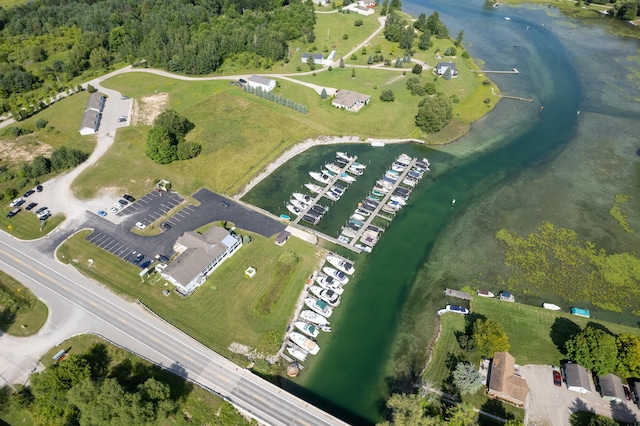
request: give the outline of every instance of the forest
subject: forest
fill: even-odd
[[[21,108],[41,98],[65,90],[71,81],[78,76],[102,73],[117,63],[140,64],[181,74],[200,75],[213,73],[226,61],[242,58],[246,62],[248,58],[256,68],[268,69],[278,60],[287,60],[289,41],[301,38],[312,42],[315,38],[314,31],[315,17],[312,3],[301,0],[143,0],[139,2],[124,0],[38,0],[7,9],[0,8],[0,113]]]

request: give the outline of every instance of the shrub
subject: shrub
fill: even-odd
[[[328,69],[328,71],[333,71],[333,70],[332,66],[329,66]]]
[[[420,75],[421,74],[423,69],[421,65],[416,63],[412,69],[412,73],[418,75]]]
[[[46,120],[42,119],[38,119],[35,123],[35,126],[39,129],[43,129],[47,126],[48,122]]]
[[[486,80],[483,80],[482,84],[487,86],[491,85],[491,81],[488,79],[484,79]]]
[[[483,102],[488,105],[488,103],[489,105],[491,101],[490,98],[486,98]]]
[[[461,56],[466,59],[470,58],[470,54],[466,51],[464,52],[463,52]]]
[[[385,102],[392,102],[396,99],[395,98],[393,91],[389,89],[384,89],[381,94],[379,99]]]
[[[300,65],[298,65],[296,69],[297,73],[298,72],[302,71],[302,69]]]
[[[93,86],[89,84],[87,86],[87,90],[89,93],[93,93],[97,92],[97,89]]]
[[[348,40],[349,38],[348,34],[344,33],[346,34],[343,34],[343,40]]]
[[[362,26],[363,24],[363,20],[361,19],[357,19],[354,21],[354,25],[357,27]]]

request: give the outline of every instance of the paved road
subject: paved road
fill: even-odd
[[[6,335],[0,336],[0,375],[7,380],[21,379],[25,380],[36,365],[27,355],[40,353],[72,334],[91,332],[99,334],[138,354],[223,396],[240,409],[267,424],[280,425],[347,425],[341,421],[236,365],[146,311],[138,305],[123,300],[106,289],[83,276],[70,266],[63,265],[52,259],[50,254],[42,253],[35,244],[18,242],[4,233],[0,233],[0,267],[26,285],[40,298],[45,301],[53,314],[38,335],[41,339],[21,339]]]

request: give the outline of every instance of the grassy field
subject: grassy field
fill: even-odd
[[[30,290],[10,276],[0,271],[0,284],[4,287],[0,291],[6,291],[17,300],[32,305],[30,308],[22,309],[14,314],[0,304],[0,330],[10,335],[21,337],[33,335],[39,331],[44,325],[48,317],[48,309],[46,305],[32,294]]]
[[[61,214],[56,214],[45,221],[45,226],[40,230],[40,221],[35,214],[35,209],[31,212],[24,211],[24,207],[29,203],[28,201],[21,207],[22,211],[9,220],[5,215],[13,209],[7,205],[0,208],[0,228],[4,230],[19,239],[26,240],[31,240],[41,238],[45,236],[59,225],[66,217]]]
[[[162,290],[174,289],[156,274],[142,283],[138,276],[139,268],[129,263],[117,258],[85,241],[87,230],[71,238],[58,251],[59,259],[66,263],[71,262],[82,272],[132,300],[141,300],[151,309],[165,319],[203,343],[226,356],[232,356],[227,348],[231,343],[236,342],[268,352],[277,348],[270,338],[274,332],[279,336],[283,335],[297,299],[306,281],[318,262],[318,248],[293,238],[282,248],[273,244],[273,240],[252,234],[253,242],[243,247],[214,272],[207,282],[192,295],[184,299],[173,292],[164,297]],[[300,261],[288,286],[282,290],[282,296],[267,316],[260,316],[257,311],[257,303],[270,284],[277,258],[284,251],[291,251],[297,254]],[[257,275],[249,280],[244,277],[244,271],[249,265],[257,269]],[[93,266],[89,267],[87,261],[91,257],[94,261]]]

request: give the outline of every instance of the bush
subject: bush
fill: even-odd
[[[483,80],[482,84],[486,86],[487,86],[491,85],[491,81],[488,79],[484,79],[486,80]]]
[[[344,39],[342,40],[347,40],[349,39],[349,35],[345,33],[342,38]]]
[[[328,71],[333,71],[333,70],[332,66],[329,66],[328,69]]]
[[[455,94],[454,94],[450,96],[450,98],[452,102],[452,103],[457,104],[460,102],[459,97]]]
[[[418,75],[420,75],[421,74],[423,69],[421,65],[416,63],[412,69],[412,73]]]
[[[362,26],[363,24],[363,20],[361,19],[357,19],[354,21],[354,25],[357,27]]]
[[[463,52],[461,56],[466,59],[470,58],[470,54],[466,51],[464,52]]]
[[[93,93],[97,92],[97,89],[93,86],[89,84],[87,86],[87,90],[89,93]]]
[[[47,126],[48,122],[46,120],[42,119],[38,119],[35,123],[35,126],[39,129],[43,129]]]
[[[486,98],[483,102],[486,104],[490,104],[491,101],[490,98]]]
[[[298,72],[302,71],[301,67],[299,64],[296,69],[297,73]]]
[[[396,99],[395,98],[393,91],[389,89],[384,89],[381,94],[379,99],[385,102],[392,102]]]

